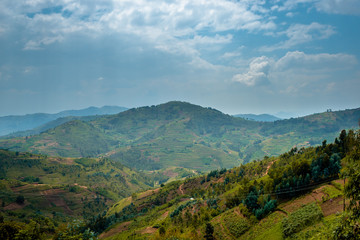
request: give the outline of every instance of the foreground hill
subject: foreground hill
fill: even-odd
[[[39,133],[43,130],[50,129],[46,127],[53,127],[57,126],[61,124],[69,117],[76,117],[87,116],[102,115],[113,114],[121,112],[127,110],[127,108],[114,106],[105,106],[100,108],[94,107],[90,107],[85,109],[77,110],[68,110],[53,114],[41,113],[29,114],[25,115],[13,116],[8,116],[0,117],[0,136],[3,136],[21,131],[23,132],[15,134],[15,136],[25,136]],[[49,125],[45,125],[57,119],[62,117],[62,121],[54,122]],[[29,131],[35,128],[39,128],[33,131]],[[71,118],[67,120],[73,120]],[[55,124],[58,123],[58,125]]]
[[[339,134],[341,129],[347,129],[357,127],[360,116],[360,109],[321,113],[300,118],[268,122],[256,122],[230,116],[213,109],[182,102],[171,102],[156,106],[136,108],[118,114],[100,117],[88,122],[84,122],[77,120],[66,123],[35,136],[0,141],[1,148],[17,151],[27,151],[57,156],[72,157],[104,156],[121,162],[128,166],[143,170],[156,170],[165,169],[176,166],[201,171],[207,171],[219,168],[228,168],[267,156],[275,156],[296,146],[300,147],[320,144],[324,138],[331,141]]]
[[[351,173],[352,166],[358,166],[360,159],[360,135],[351,131],[347,134],[344,130],[332,145],[324,143],[317,147],[294,149],[278,157],[266,158],[261,161],[256,161],[228,170],[224,169],[213,171],[203,176],[170,183],[162,187],[134,195],[117,203],[107,211],[106,216],[100,215],[89,222],[87,227],[100,234],[99,239],[236,239],[359,239],[358,230],[359,216],[355,215],[358,204],[350,205],[349,200],[354,199],[358,200],[358,196],[345,201],[349,211],[347,217],[343,219],[344,199],[344,187],[342,179],[338,179],[341,167],[348,172],[350,180],[346,185],[346,189],[356,188],[358,181],[356,171]],[[345,222],[348,218],[352,219],[348,229]],[[347,191],[346,195],[356,194],[360,191],[356,189],[354,193]]]

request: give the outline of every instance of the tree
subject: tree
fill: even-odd
[[[41,231],[40,224],[32,220],[31,219],[29,224],[28,224],[23,228],[15,235],[15,239],[18,240],[25,240],[40,239],[44,239],[44,235]]]
[[[204,236],[206,240],[212,240],[214,239],[213,235],[214,231],[214,229],[211,223],[207,222],[209,223],[206,223],[205,236]]]
[[[16,222],[10,222],[6,221],[2,223],[0,223],[0,239],[3,240],[10,240],[15,239],[16,234],[23,228],[23,224]]]
[[[17,195],[16,202],[16,203],[20,204],[24,204],[25,199],[23,195],[19,195],[18,197]]]
[[[160,235],[164,235],[166,232],[165,228],[162,226],[159,228],[159,233]]]
[[[353,146],[349,149],[352,151],[346,155],[345,161],[347,165],[341,174],[349,180],[345,186],[345,197],[349,200],[349,204],[340,224],[337,228],[335,232],[335,239],[360,239],[360,187],[359,189],[360,183],[360,130],[355,134],[348,134],[346,141],[348,142],[352,142]],[[347,139],[352,138],[354,139]]]

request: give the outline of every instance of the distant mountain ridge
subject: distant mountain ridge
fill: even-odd
[[[0,117],[0,136],[15,133],[15,132],[31,130],[40,126],[46,124],[59,118],[63,118],[64,121],[65,118],[70,116],[75,117],[91,116],[100,115],[104,115],[115,114],[126,110],[128,109],[124,107],[114,106],[104,106],[99,108],[97,107],[89,107],[84,109],[76,110],[68,110],[62,111],[58,113],[52,114],[44,113],[40,113],[21,115],[15,115]],[[40,133],[36,131],[33,133]],[[59,121],[63,124],[64,122]]]
[[[265,122],[273,122],[279,120],[281,120],[282,119],[273,115],[267,114],[258,114],[260,115],[252,114],[236,114],[238,115],[234,115],[234,117],[239,117],[250,120]]]
[[[159,105],[135,108],[113,115],[101,116],[85,122],[78,119],[60,125],[43,133],[26,138],[19,138],[0,140],[0,148],[8,149],[14,151],[27,151],[55,156],[72,157],[95,157],[102,156],[117,160],[129,167],[141,170],[155,170],[166,169],[170,167],[180,167],[202,171],[206,171],[223,167],[228,168],[267,156],[274,156],[290,150],[293,146],[299,148],[319,144],[325,139],[333,141],[342,129],[357,128],[360,117],[360,108],[342,111],[321,113],[298,118],[282,120],[271,122],[257,122],[231,116],[211,108],[206,108],[188,103],[175,101]]]

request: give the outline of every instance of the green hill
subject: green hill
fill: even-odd
[[[342,231],[346,231],[350,239],[355,239],[351,232],[356,234],[359,217],[355,217],[356,211],[343,214],[344,185],[338,174],[341,168],[348,172],[350,164],[359,164],[360,155],[360,133],[348,132],[342,132],[339,138],[334,143],[328,144],[324,142],[321,146],[298,149],[294,149],[277,157],[266,158],[261,161],[256,161],[228,170],[224,169],[212,171],[204,176],[189,178],[184,181],[176,181],[159,188],[134,195],[115,204],[104,215],[100,215],[90,220],[86,226],[100,234],[99,239],[280,239],[335,239]],[[358,173],[353,172],[345,189],[349,189],[351,184],[356,187]],[[349,216],[353,219],[348,230],[344,230],[344,222]],[[358,204],[354,203],[353,208],[357,208]],[[347,199],[345,205],[350,206]],[[353,193],[347,192],[347,196]]]
[[[213,109],[182,102],[170,102],[156,106],[136,108],[114,115],[100,117],[88,122],[82,122],[78,120],[69,122],[35,136],[29,137],[0,140],[0,147],[16,151],[26,151],[64,157],[93,157],[104,156],[121,162],[128,166],[143,170],[156,170],[165,169],[173,166],[201,171],[207,171],[223,167],[228,168],[267,156],[276,156],[295,147],[312,146],[321,143],[323,139],[331,141],[338,135],[341,129],[348,129],[357,127],[360,116],[360,109],[321,113],[300,118],[270,122],[256,122],[230,116]]]

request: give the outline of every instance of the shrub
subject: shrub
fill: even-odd
[[[250,227],[250,226],[247,220],[244,218],[232,212],[233,213],[229,213],[224,219],[225,225],[233,236],[237,238],[239,237],[247,231]]]

